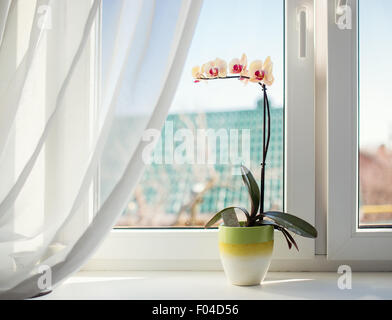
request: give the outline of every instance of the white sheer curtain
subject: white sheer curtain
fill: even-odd
[[[0,7],[0,250],[0,298],[28,298],[48,290],[47,285],[55,286],[80,267],[93,252],[113,226],[124,208],[143,169],[142,153],[145,145],[141,138],[145,129],[162,127],[178,82],[201,7],[201,0],[110,0],[110,14],[107,18],[113,21],[113,28],[103,31],[105,42],[100,55],[100,28],[102,0],[2,0]],[[94,181],[102,153],[111,151],[105,144],[115,114],[120,108],[137,119],[132,142],[129,146],[129,158],[111,191],[97,207],[94,198]],[[47,267],[51,275],[50,284],[40,282]]]

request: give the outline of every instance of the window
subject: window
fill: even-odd
[[[392,93],[390,89],[392,82],[390,78],[392,67],[390,56],[392,49],[392,40],[388,32],[392,29],[392,22],[390,18],[392,14],[392,2],[385,0],[370,1],[366,0],[360,0],[359,5],[359,116],[359,190],[359,221],[360,227],[392,227],[392,221]]]
[[[391,260],[392,229],[384,228],[390,224],[388,208],[389,199],[387,182],[391,161],[388,157],[388,120],[390,113],[386,107],[390,102],[385,89],[390,81],[387,76],[392,64],[386,58],[390,49],[390,41],[382,26],[390,22],[385,17],[392,12],[392,8],[389,2],[382,0],[372,1],[361,0],[357,1],[348,1],[343,10],[337,11],[334,3],[329,2],[328,12],[330,16],[338,14],[344,23],[339,25],[335,19],[329,19],[328,32],[328,73],[329,147],[328,164],[329,168],[328,205],[328,256],[332,259]]]
[[[218,57],[229,60],[246,52],[249,60],[272,57],[277,81],[269,92],[270,102],[274,106],[272,118],[274,134],[268,161],[267,207],[286,210],[314,224],[314,182],[314,101],[313,0],[301,0],[279,1],[273,0],[253,1],[204,1],[200,18],[179,85],[159,143],[154,152],[154,162],[147,166],[138,188],[129,203],[117,226],[100,248],[91,263],[97,268],[122,268],[205,269],[220,268],[216,229],[204,230],[199,228],[219,209],[231,204],[248,206],[248,196],[244,189],[238,189],[242,184],[241,177],[235,174],[235,165],[248,161],[255,174],[260,170],[260,142],[262,118],[258,111],[261,89],[251,85],[244,87],[234,81],[225,83],[221,81],[196,84],[192,82],[191,71],[192,66]],[[219,160],[211,166],[207,161],[197,165],[191,163],[179,164],[165,163],[165,145],[175,139],[169,135],[184,129],[194,135],[196,129],[214,129],[216,146],[212,148]],[[104,159],[101,164],[99,189],[101,200],[110,192],[115,176],[122,173],[121,153],[127,151],[127,136],[131,134],[131,119],[125,110],[118,110],[115,125],[108,142],[112,157]],[[275,258],[309,258],[314,256],[314,240],[301,238],[295,239],[301,248],[300,253],[287,250],[285,239],[276,233]],[[110,26],[110,2],[103,1],[103,57],[105,41],[110,41],[110,33],[104,30]],[[239,148],[238,157],[230,158],[230,148],[221,141],[238,142]],[[233,162],[218,162],[226,156]],[[304,18],[300,24],[298,18],[301,12]],[[181,145],[181,140],[173,143],[174,147]],[[179,159],[190,160],[181,153]],[[302,86],[297,86],[299,74]]]
[[[259,182],[262,144],[262,91],[260,87],[250,84],[245,86],[233,80],[194,84],[191,75],[192,66],[220,57],[228,61],[246,52],[249,60],[265,59],[269,54],[273,61],[276,81],[269,91],[272,108],[272,135],[267,172],[266,209],[283,210],[284,184],[284,18],[284,1],[246,1],[204,1],[198,24],[178,88],[159,141],[155,148],[152,163],[147,165],[143,176],[118,223],[117,227],[201,227],[218,211],[230,205],[249,206],[249,198],[239,173],[239,164],[243,163],[251,168]],[[101,198],[105,198],[110,191],[123,167],[128,154],[129,141],[136,118],[125,109],[117,111],[115,122],[109,140],[110,152],[106,152],[101,164]],[[105,19],[115,2],[104,2],[103,13],[103,30],[110,28],[111,18]],[[261,12],[268,12],[263,19],[259,19]],[[216,14],[223,10],[225,14]]]

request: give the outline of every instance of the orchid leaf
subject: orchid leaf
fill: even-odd
[[[281,212],[272,211],[262,213],[262,216],[266,217],[272,220],[277,224],[301,236],[309,238],[317,238],[317,230],[311,225],[307,222],[293,215]]]
[[[249,217],[249,213],[246,209],[239,207],[229,207],[222,210],[215,214],[205,226],[205,228],[208,228],[212,226],[222,219],[222,215],[226,212],[230,212],[231,211],[235,213],[235,209],[241,210],[247,217],[248,219]]]
[[[274,222],[272,221],[263,220],[258,222],[255,224],[259,226],[266,225],[270,225],[274,226],[274,228],[282,232],[288,244],[289,249],[293,248],[292,247],[293,244],[297,250],[298,252],[299,250],[297,243],[291,235],[284,227],[280,226]]]
[[[280,226],[278,225],[272,221],[263,220],[261,221],[256,222],[255,226],[265,226],[263,225],[270,226],[275,226],[273,227],[277,228]]]
[[[286,230],[283,228],[279,228],[279,229],[282,233],[284,236],[287,242],[289,249],[290,251],[292,247],[292,244],[287,235],[283,230]]]
[[[256,215],[259,208],[260,202],[260,190],[258,185],[253,175],[249,169],[242,165],[241,168],[242,177],[243,181],[247,188],[250,196],[251,202],[251,216],[255,216]]]
[[[298,252],[299,250],[298,246],[296,242],[289,232],[286,229],[282,228],[280,229],[278,229],[282,232],[286,239],[289,244],[290,242],[289,247],[290,250],[291,248],[291,244],[293,244],[297,250]]]

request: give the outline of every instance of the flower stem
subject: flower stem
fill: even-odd
[[[265,173],[266,161],[270,140],[270,110],[268,98],[267,93],[266,85],[259,83],[262,88],[264,94],[263,113],[263,157],[261,165],[261,170],[260,203],[260,214],[261,216],[264,212],[265,187]],[[268,125],[268,131],[265,130]]]
[[[207,78],[197,78],[194,80],[198,80],[202,81],[205,80],[209,81],[216,80],[235,79],[250,79],[250,77],[244,76],[228,76],[226,77]]]

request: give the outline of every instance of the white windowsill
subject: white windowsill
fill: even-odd
[[[270,272],[262,286],[254,287],[240,287],[229,285],[222,271],[191,272],[165,271],[148,271],[106,272],[101,271],[97,272],[81,272],[67,280],[64,284],[57,288],[49,295],[39,298],[44,299],[87,299],[168,300],[234,300],[253,299],[257,300],[272,299],[392,299],[392,273],[353,273],[352,290],[340,290],[337,285],[337,281],[340,275],[336,273],[312,273],[308,272],[294,273]]]

